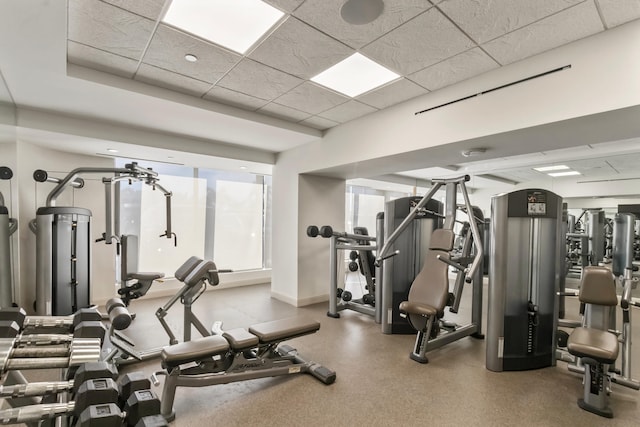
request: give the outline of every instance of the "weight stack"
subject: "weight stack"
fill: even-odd
[[[91,241],[90,237],[91,211],[87,209],[74,207],[42,207],[37,210],[36,217],[36,312],[40,315],[70,315],[79,309],[90,307],[90,281]]]
[[[0,308],[10,307],[12,304],[12,278],[11,273],[12,269],[10,252],[10,227],[8,209],[4,206],[0,205]]]
[[[564,261],[564,242],[562,230],[562,198],[551,192],[539,189],[528,189],[494,196],[492,200],[489,282],[486,345],[486,368],[492,371],[512,371],[532,369],[555,365],[555,334],[557,323],[557,293],[560,283],[559,277],[564,271],[561,266]]]

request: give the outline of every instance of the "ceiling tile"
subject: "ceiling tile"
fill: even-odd
[[[69,0],[68,7],[68,39],[109,52],[137,60],[142,56],[145,47],[153,31],[154,21],[142,17],[125,11],[121,9],[96,0]]]
[[[474,48],[434,65],[426,68],[408,76],[412,80],[424,87],[432,91],[439,89],[493,69],[500,67],[497,63],[479,48]]]
[[[139,0],[135,1],[125,0],[102,0],[105,2],[129,11],[136,14],[149,18],[155,21],[159,18],[166,0]]]
[[[377,109],[354,100],[350,100],[350,101],[330,109],[321,113],[320,116],[336,122],[343,123],[376,111]]]
[[[382,109],[415,97],[421,95],[428,93],[428,91],[422,87],[406,79],[403,78],[386,85],[378,89],[369,92],[356,98],[357,100],[376,108]]]
[[[270,103],[256,111],[263,113],[267,115],[297,122],[308,118],[310,114],[296,109],[274,103]]]
[[[360,48],[403,23],[430,8],[431,4],[423,0],[385,0],[383,13],[369,24],[357,25],[350,24],[343,20],[340,13],[341,8],[345,2],[344,0],[307,0],[293,13],[297,17],[325,33],[342,41],[353,48]]]
[[[71,63],[85,67],[90,68],[128,78],[132,78],[138,66],[138,61],[117,55],[77,43],[68,40],[67,53],[67,61]]]
[[[217,85],[229,89],[247,94],[267,100],[275,99],[303,82],[303,80],[249,59],[245,58],[217,83]]]
[[[201,96],[209,90],[211,84],[169,71],[159,68],[144,64],[141,65],[135,77],[135,80],[172,90],[196,96]]]
[[[233,67],[242,57],[235,53],[182,32],[166,25],[160,25],[153,37],[142,62],[152,65],[206,82],[214,83]],[[198,62],[189,62],[184,59],[185,54],[192,54],[198,57]]]
[[[480,1],[458,0],[446,0],[439,3],[439,8],[448,16],[477,43],[483,43],[525,26],[583,1],[585,0],[502,0]]]
[[[441,61],[473,47],[472,41],[458,29],[443,15],[436,8],[432,8],[380,38],[362,49],[362,53],[390,69],[405,74],[409,74]]]
[[[317,116],[313,116],[300,122],[300,124],[304,125],[320,130],[325,130],[332,127],[337,126],[339,123]]]
[[[640,1],[636,0],[596,0],[606,25],[609,28],[617,26],[635,19],[640,19]]]
[[[267,101],[221,87],[215,85],[210,91],[205,94],[204,99],[226,104],[254,111],[263,106],[267,103]]]
[[[306,82],[275,100],[279,104],[303,111],[313,114],[317,114],[342,103],[348,101],[348,98],[309,82]]]
[[[565,10],[561,12],[487,43],[482,46],[490,55],[503,65],[511,63],[596,33],[604,30],[603,26],[593,2],[589,1]]]
[[[253,51],[249,54],[250,58],[290,74],[304,78],[310,78],[314,76],[351,55],[354,51],[345,45],[292,17],[290,17],[281,25]]]
[[[296,9],[300,4],[304,2],[304,0],[262,0],[267,3],[285,12],[290,13]]]

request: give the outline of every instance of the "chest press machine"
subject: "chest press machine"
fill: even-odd
[[[458,178],[432,180],[433,186],[425,196],[418,202],[405,219],[386,240],[377,257],[377,262],[384,270],[385,264],[393,262],[393,256],[399,252],[393,250],[393,244],[441,187],[445,186],[446,197],[444,221],[442,228],[433,231],[423,267],[411,285],[407,300],[400,303],[400,312],[417,332],[416,342],[410,358],[420,363],[428,363],[426,352],[467,336],[482,339],[482,276],[483,246],[477,217],[479,213],[470,203],[465,184],[471,177],[466,175]],[[446,305],[450,305],[452,313],[457,311],[465,282],[473,284],[473,294],[471,323],[461,326],[444,322],[442,334],[440,327]],[[453,228],[456,220],[458,188],[465,202],[463,209],[467,214],[469,226],[462,254],[458,257],[450,257],[453,246],[454,235]],[[449,293],[449,284],[448,269],[450,265],[459,271],[453,292]]]

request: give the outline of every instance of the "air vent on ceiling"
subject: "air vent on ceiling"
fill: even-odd
[[[484,91],[457,99],[443,104],[432,107],[416,112],[415,115],[417,115],[440,108],[446,106],[450,105],[469,99],[486,94],[531,80],[545,76],[571,68],[570,64],[561,67],[544,72],[525,78],[498,86]]]

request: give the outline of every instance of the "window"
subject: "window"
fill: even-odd
[[[183,262],[193,255],[214,261],[219,268],[237,271],[270,268],[271,264],[270,246],[271,232],[271,177],[239,172],[233,172],[173,165],[145,161],[141,166],[150,167],[159,173],[159,183],[167,190],[172,192],[171,203],[172,231],[176,233],[177,246],[174,246],[174,240],[159,236],[166,231],[165,198],[161,192],[141,183],[120,183],[121,233],[139,235],[139,249],[138,270],[143,271],[154,271],[163,272],[170,278]],[[116,167],[120,167],[131,161],[117,158]]]

